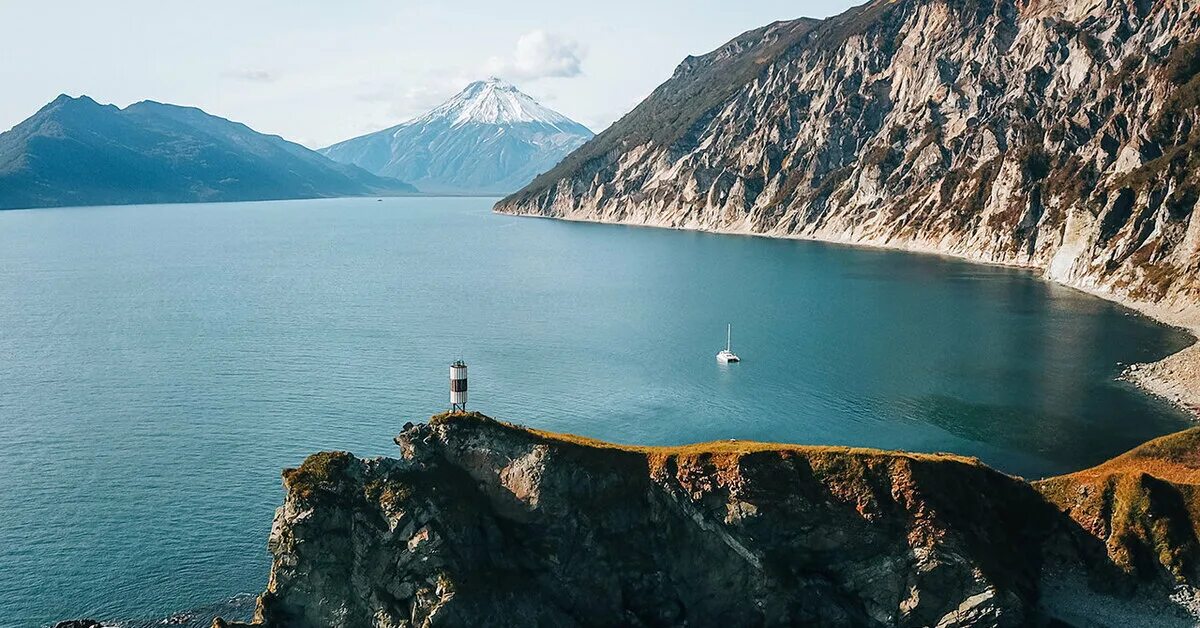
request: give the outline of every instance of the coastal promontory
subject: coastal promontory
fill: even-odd
[[[343,452],[318,453],[283,474],[287,494],[268,540],[274,563],[254,621],[265,626],[645,625],[1000,626],[1101,624],[1191,626],[1200,620],[1197,591],[1200,580],[1200,427],[1156,440],[1096,468],[1032,483],[993,470],[974,459],[950,455],[725,441],[670,448],[628,447],[517,426],[474,413],[436,415],[428,423],[408,425],[397,438],[399,458],[360,459]]]

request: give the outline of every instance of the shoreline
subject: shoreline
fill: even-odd
[[[1193,337],[1193,344],[1156,362],[1134,364],[1126,367],[1119,379],[1131,382],[1152,395],[1165,399],[1189,413],[1194,421],[1200,421],[1200,321],[1198,315],[1172,311],[1160,305],[1130,302],[1102,293],[1085,291],[1098,297],[1118,303],[1163,324],[1183,330]]]
[[[1043,267],[1031,264],[1006,263],[938,250],[933,247],[917,244],[892,244],[873,242],[857,242],[847,238],[837,239],[791,234],[776,234],[737,229],[690,228],[639,222],[611,221],[499,211],[493,208],[493,213],[517,217],[648,228],[779,239],[800,240],[860,248],[867,248],[935,256],[984,265],[1027,270],[1042,280],[1079,291],[1129,309],[1158,323],[1184,331],[1193,338],[1192,344],[1155,362],[1128,364],[1116,379],[1130,382],[1149,395],[1168,401],[1188,414],[1195,421],[1200,422],[1200,304],[1188,307],[1174,308],[1163,304],[1138,301],[1106,290],[1060,281],[1047,276]]]

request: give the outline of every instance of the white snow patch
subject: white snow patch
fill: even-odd
[[[544,106],[506,81],[493,77],[485,80],[473,82],[461,92],[440,106],[405,126],[420,125],[447,120],[451,121],[451,127],[457,127],[471,123],[494,124],[498,125],[518,123],[536,122],[550,125],[561,131],[568,132],[578,128],[578,124],[566,117]]]

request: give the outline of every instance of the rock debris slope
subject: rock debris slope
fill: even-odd
[[[403,458],[362,460],[345,453],[318,453],[284,475],[288,497],[277,513],[269,545],[275,558],[267,590],[260,598],[255,623],[270,626],[614,626],[619,625],[1034,626],[1063,618],[1086,625],[1106,603],[1124,609],[1126,625],[1188,626],[1200,620],[1193,598],[1199,581],[1197,539],[1200,428],[1151,443],[1104,467],[1032,485],[962,457],[726,441],[678,448],[631,448],[512,426],[477,414],[439,415],[428,424],[408,426],[397,439]],[[1043,595],[1048,583],[1083,582],[1073,597]],[[1083,609],[1073,602],[1090,595]]]
[[[1133,302],[1192,312],[1190,321],[1200,321],[1200,218],[1195,210],[1200,191],[1200,14],[1194,0],[876,0],[829,19],[780,22],[746,33],[706,56],[686,58],[672,77],[629,114],[525,188],[498,203],[496,211],[574,219],[811,238],[940,252],[982,261],[1035,267],[1052,279]]]

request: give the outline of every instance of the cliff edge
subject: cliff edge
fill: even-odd
[[[403,457],[363,460],[341,452],[317,453],[284,474],[287,499],[277,513],[269,544],[274,560],[267,589],[260,597],[254,624],[270,626],[639,625],[1010,626],[1107,621],[1102,602],[1124,609],[1127,625],[1190,626],[1200,621],[1195,594],[1199,581],[1197,541],[1200,428],[1158,440],[1096,469],[1032,484],[993,470],[971,458],[832,447],[807,447],[730,441],[671,448],[627,447],[519,427],[474,413],[434,416],[428,424],[408,425],[396,439]]]

